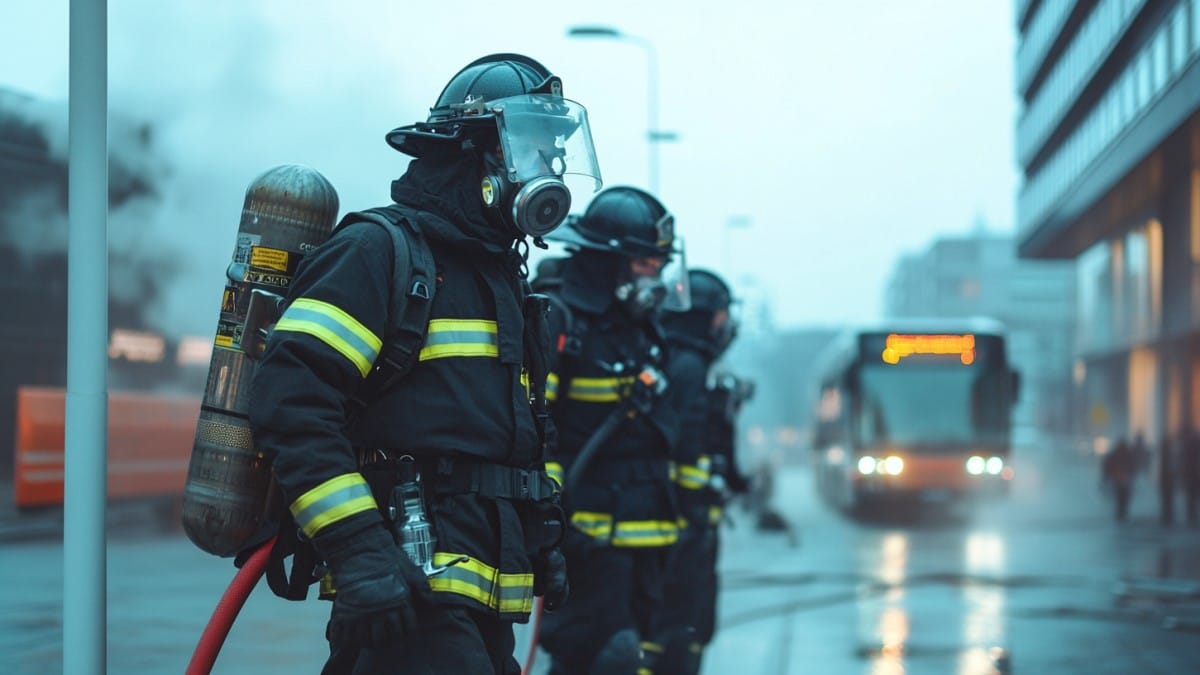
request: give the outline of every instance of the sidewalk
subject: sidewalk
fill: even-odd
[[[61,505],[40,507],[18,510],[15,505],[12,482],[9,478],[0,485],[0,543],[40,540],[61,540],[63,532],[64,510]],[[170,530],[178,528],[178,510],[173,499],[156,498],[148,499],[109,501],[106,510],[106,531],[111,534],[131,531]]]

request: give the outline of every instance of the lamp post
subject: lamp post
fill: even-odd
[[[735,230],[745,230],[751,226],[752,220],[748,215],[731,215],[726,220],[723,228],[724,240],[723,252],[724,258],[724,268],[730,284],[737,284],[734,266],[733,245]]]
[[[637,45],[645,50],[647,61],[647,126],[646,137],[648,144],[648,189],[653,194],[658,195],[659,163],[658,142],[676,140],[678,134],[658,130],[658,66],[656,50],[650,41],[641,37],[627,34],[609,26],[576,26],[568,29],[567,37],[602,38],[614,39]]]

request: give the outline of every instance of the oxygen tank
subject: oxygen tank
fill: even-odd
[[[190,460],[181,513],[184,530],[193,543],[206,552],[223,557],[231,556],[273,534],[272,501],[276,501],[270,467],[264,457],[254,449],[248,417],[249,387],[257,360],[264,348],[267,331],[278,318],[280,302],[302,257],[328,239],[338,213],[338,197],[331,183],[317,171],[301,165],[279,165],[258,176],[247,189],[232,260],[229,264],[209,371]]]

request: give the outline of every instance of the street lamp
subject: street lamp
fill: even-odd
[[[658,127],[658,66],[656,50],[650,41],[642,37],[626,34],[612,27],[591,25],[570,27],[567,32],[567,37],[598,38],[614,39],[634,44],[645,49],[647,57],[647,126],[646,137],[648,144],[648,179],[649,191],[658,196],[659,158],[657,144],[662,141],[672,141],[677,139],[676,133],[660,131]]]

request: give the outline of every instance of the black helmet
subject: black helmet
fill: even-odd
[[[668,212],[663,204],[647,192],[636,187],[618,186],[604,190],[595,196],[582,216],[568,220],[551,238],[582,249],[612,252],[634,257],[658,257],[669,258],[674,251],[675,240],[673,215]]]
[[[574,191],[596,192],[601,184],[586,112],[581,104],[562,98],[562,82],[537,61],[518,54],[489,55],[471,63],[457,73],[444,88],[426,121],[393,129],[385,138],[393,148],[418,158],[439,148],[446,152],[476,152],[484,166],[478,192],[490,219],[514,228],[520,234],[533,236],[535,244],[567,218]]]
[[[470,63],[451,78],[439,96],[425,123],[403,126],[392,130],[387,136],[387,141],[394,149],[418,158],[431,147],[430,143],[460,140],[470,126],[490,123],[495,116],[484,104],[498,99],[525,94],[547,93],[562,97],[561,80],[536,60],[519,54],[500,53],[485,56]]]
[[[728,311],[733,300],[730,288],[719,276],[710,271],[702,269],[688,269],[690,290],[691,310],[711,312]]]
[[[730,289],[723,279],[711,271],[700,269],[687,269],[690,297],[690,307],[686,312],[668,313],[663,316],[663,324],[669,336],[702,345],[715,359],[726,350],[737,335],[738,323],[731,310],[734,300]],[[725,312],[724,318],[718,322],[716,314]]]

